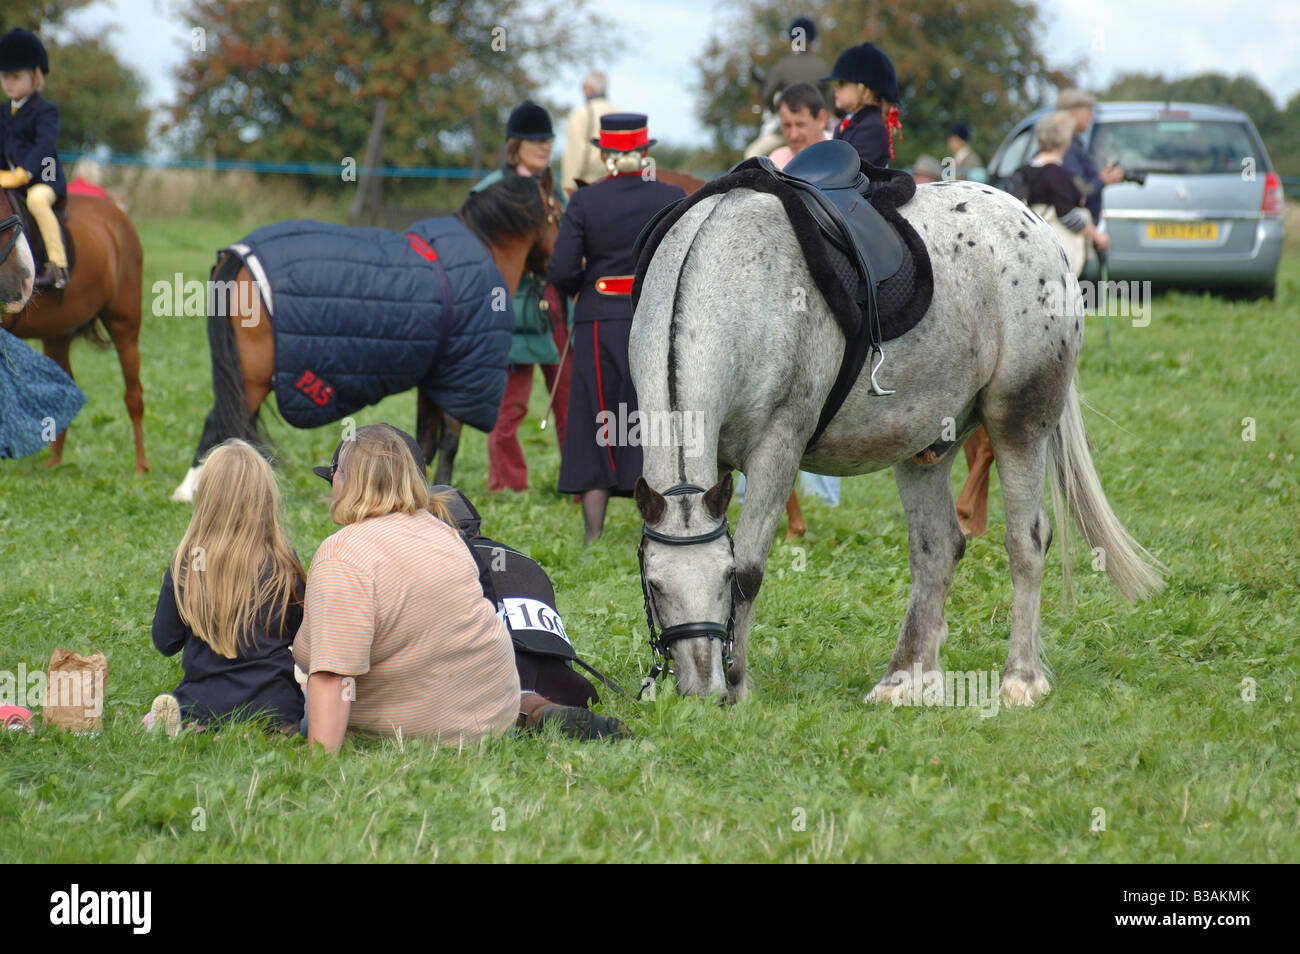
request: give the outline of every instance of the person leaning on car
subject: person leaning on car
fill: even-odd
[[[1073,139],[1063,161],[1064,170],[1077,180],[1077,184],[1085,199],[1085,205],[1091,215],[1093,223],[1101,223],[1102,191],[1104,186],[1121,182],[1124,177],[1124,170],[1118,164],[1111,164],[1098,171],[1087,151],[1080,136],[1092,123],[1095,97],[1075,88],[1064,89],[1058,96],[1055,105],[1056,111],[1067,111],[1074,120]]]

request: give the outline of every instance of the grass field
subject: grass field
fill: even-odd
[[[302,740],[269,739],[250,726],[168,740],[140,733],[139,720],[155,694],[175,687],[181,668],[152,649],[149,630],[163,570],[191,512],[167,499],[188,465],[211,396],[205,329],[201,318],[147,318],[142,338],[149,475],[135,479],[116,356],[78,344],[73,367],[90,400],[70,429],[64,466],[47,471],[42,456],[0,463],[0,671],[44,668],[55,647],[108,655],[105,731],[97,737],[0,732],[0,861],[830,861],[1293,861],[1300,856],[1300,725],[1296,700],[1300,670],[1300,404],[1300,254],[1290,251],[1273,303],[1234,303],[1184,293],[1157,298],[1148,328],[1112,318],[1110,347],[1091,319],[1078,376],[1097,467],[1115,512],[1171,570],[1168,590],[1143,605],[1127,606],[1078,541],[1074,611],[1062,606],[1059,546],[1050,553],[1041,615],[1054,690],[1039,707],[982,717],[978,708],[866,708],[861,701],[892,653],[909,586],[905,523],[889,473],[846,479],[840,508],[804,501],[811,530],[800,548],[774,546],[751,638],[752,699],[731,709],[661,691],[656,702],[606,701],[637,733],[629,743],[579,745],[553,735],[493,741],[463,752],[436,750],[421,742],[347,744],[337,759],[309,754]],[[640,522],[630,501],[613,501],[604,539],[584,551],[579,510],[553,492],[559,464],[552,431],[537,427],[546,395],[538,384],[523,434],[535,488],[524,495],[488,500],[484,435],[466,430],[457,481],[480,506],[488,533],[528,551],[553,574],[566,624],[581,653],[619,682],[635,685],[649,663],[635,554]],[[968,547],[948,603],[947,668],[999,671],[1005,658],[1011,593],[996,476],[987,534]],[[295,431],[273,420],[289,536],[305,560],[331,531],[323,485],[308,469],[329,459],[338,430]],[[214,220],[140,222],[148,279],[205,276],[215,248],[248,229]],[[414,424],[414,398],[403,395],[358,415],[358,423]]]

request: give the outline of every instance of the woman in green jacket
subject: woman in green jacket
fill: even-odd
[[[498,420],[488,439],[489,473],[488,490],[495,493],[507,489],[521,491],[528,489],[527,465],[516,433],[525,416],[535,374],[533,365],[540,365],[548,390],[553,390],[557,440],[563,448],[568,401],[570,359],[567,346],[569,331],[565,304],[561,296],[545,282],[545,263],[541,263],[541,274],[525,269],[513,302],[515,321],[509,354],[510,369]],[[550,117],[544,108],[528,100],[512,110],[507,125],[504,164],[475,185],[471,191],[479,191],[510,175],[540,176],[548,169],[554,133]],[[567,202],[558,187],[554,192],[562,206]]]

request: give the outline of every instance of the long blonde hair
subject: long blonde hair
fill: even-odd
[[[305,578],[304,569],[285,537],[277,483],[269,464],[249,443],[233,438],[213,449],[203,463],[196,494],[194,514],[170,565],[180,618],[202,641],[224,658],[236,658],[240,648],[254,645],[256,621],[264,608],[272,609],[269,619],[281,619],[281,634],[289,602],[297,600],[296,588]]]
[[[338,524],[345,525],[396,512],[412,514],[427,510],[454,527],[455,521],[447,506],[448,492],[431,493],[409,447],[395,428],[386,424],[361,427],[344,442],[339,454],[337,479],[342,481],[342,485],[330,508],[330,516]]]

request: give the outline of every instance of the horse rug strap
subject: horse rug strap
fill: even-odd
[[[434,249],[418,235],[412,232],[406,232],[405,235],[414,251],[430,263],[439,286],[443,305],[441,316],[442,333],[430,363],[430,369],[436,368],[444,347],[450,336],[454,311],[452,290],[444,269]]]

